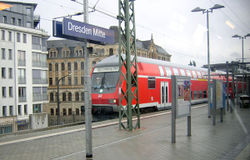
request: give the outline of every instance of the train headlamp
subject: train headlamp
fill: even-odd
[[[116,103],[116,99],[109,99],[109,103],[111,104],[115,104]]]

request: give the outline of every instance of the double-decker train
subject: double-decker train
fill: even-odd
[[[171,107],[171,75],[187,76],[191,77],[191,94],[192,98],[191,103],[193,104],[205,102],[207,101],[207,69],[189,66],[179,65],[164,61],[153,59],[146,58],[142,57],[137,57],[138,86],[139,90],[139,98],[140,108],[145,108],[152,107],[159,110]],[[92,109],[93,113],[102,111],[107,112],[118,112],[119,102],[119,59],[118,55],[114,55],[104,59],[95,65],[91,73],[92,77]],[[126,84],[125,80],[120,86],[125,90]],[[221,79],[225,80],[225,78],[217,76],[216,79]],[[122,68],[122,72],[126,72],[124,68]],[[126,103],[122,101],[122,105],[126,105]]]

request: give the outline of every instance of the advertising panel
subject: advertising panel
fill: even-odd
[[[191,96],[191,82],[189,77],[176,77],[176,95],[177,99],[176,100],[176,117],[179,117],[186,116],[190,115],[190,110],[191,102],[190,104]]]
[[[223,81],[219,80],[216,80],[216,109],[224,108],[223,107]]]

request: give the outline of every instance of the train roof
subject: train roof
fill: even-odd
[[[197,70],[206,72],[207,70],[207,69],[196,67],[188,66],[177,64],[172,63],[160,60],[148,58],[142,57],[137,56],[137,62],[152,64],[160,65],[162,66],[173,67],[186,69],[191,70]],[[110,56],[102,60],[95,65],[95,67],[113,66],[115,66],[119,65],[119,56],[117,55],[112,55],[114,56]],[[124,59],[125,57],[125,55],[121,55],[123,56]],[[133,57],[135,56],[131,56],[131,60]]]

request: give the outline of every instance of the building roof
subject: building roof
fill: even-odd
[[[19,1],[2,1],[0,0],[0,2],[10,4],[17,4],[30,5],[34,6],[34,10],[36,8],[37,4],[37,3],[21,2]]]
[[[79,41],[69,40],[63,39],[61,40],[48,40],[47,43],[48,48],[62,48],[66,46],[69,47],[84,46],[84,43]]]

